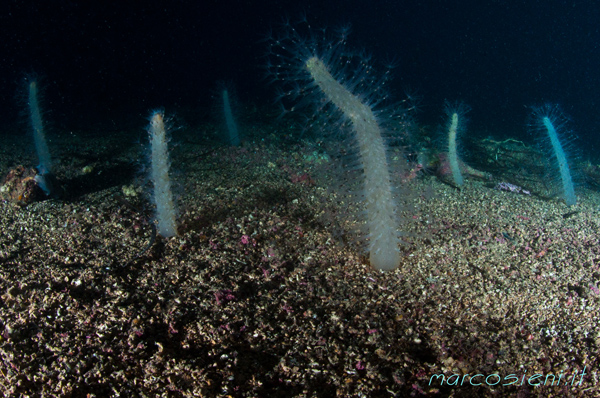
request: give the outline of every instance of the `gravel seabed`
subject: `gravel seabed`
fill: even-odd
[[[405,396],[590,397],[599,396],[600,296],[600,193],[581,186],[576,207],[568,208],[562,201],[498,191],[487,182],[469,178],[461,191],[430,175],[421,175],[408,183],[415,195],[405,217],[403,259],[400,269],[383,274],[372,270],[351,232],[352,215],[338,210],[339,196],[313,179],[320,158],[311,156],[316,148],[303,141],[285,141],[271,134],[236,148],[212,148],[201,142],[184,141],[172,150],[175,179],[178,183],[181,228],[179,237],[153,240],[147,200],[141,192],[144,181],[135,174],[137,159],[144,158],[140,145],[124,144],[122,135],[79,137],[64,133],[51,144],[66,143],[56,155],[56,174],[73,195],[66,200],[47,200],[20,207],[7,201],[0,201],[0,388],[5,396],[124,397],[401,397]],[[16,136],[0,149],[0,172],[4,175],[17,164],[34,165],[35,159]],[[560,385],[542,385],[548,374],[563,375]],[[432,375],[444,373],[444,386]],[[126,185],[139,193],[125,196]],[[542,375],[531,384],[526,380],[535,374]]]

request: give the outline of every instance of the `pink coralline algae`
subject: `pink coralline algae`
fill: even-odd
[[[214,295],[217,305],[222,305],[226,303],[235,299],[235,296],[231,290],[227,289],[223,289],[214,293]]]
[[[291,173],[290,178],[291,182],[295,184],[303,184],[311,186],[315,185],[315,181],[312,178],[308,173],[303,173],[299,174]]]
[[[495,188],[502,191],[517,193],[521,193],[526,195],[530,195],[530,191],[526,190],[519,186],[509,183],[505,182],[501,182],[497,184]]]

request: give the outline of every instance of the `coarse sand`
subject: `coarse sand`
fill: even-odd
[[[71,195],[61,200],[42,200],[23,207],[4,199],[0,204],[0,389],[6,397],[401,397],[413,396],[493,397],[599,397],[600,295],[600,192],[584,185],[579,189],[578,204],[570,208],[556,198],[499,191],[488,181],[469,178],[459,190],[424,172],[405,183],[414,194],[403,215],[402,262],[400,269],[382,274],[372,270],[354,232],[352,212],[340,211],[340,196],[315,176],[327,161],[308,140],[284,140],[271,133],[235,148],[211,146],[180,134],[173,139],[172,162],[179,200],[179,236],[167,239],[155,236],[143,173],[144,145],[132,143],[139,131],[124,138],[122,133],[103,136],[58,134],[52,141],[57,175]],[[8,135],[0,151],[1,176],[17,165],[35,165],[31,147]],[[498,152],[489,151],[483,155],[498,162]]]

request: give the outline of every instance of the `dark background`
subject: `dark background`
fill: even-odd
[[[241,103],[267,103],[273,99],[274,88],[265,84],[263,63],[266,45],[260,40],[286,16],[293,20],[305,13],[312,26],[333,28],[349,23],[353,26],[349,41],[351,48],[364,48],[373,55],[374,62],[395,59],[399,65],[394,71],[393,87],[399,94],[408,89],[422,96],[419,123],[433,125],[441,123],[444,100],[462,100],[472,107],[469,132],[482,135],[526,137],[526,122],[531,106],[550,102],[560,104],[571,120],[571,126],[579,137],[579,146],[591,155],[599,146],[600,112],[600,66],[599,41],[600,3],[589,1],[406,1],[395,0],[263,1],[234,0],[69,2],[9,1],[0,10],[0,116],[5,127],[18,121],[22,106],[17,99],[26,74],[33,72],[41,76],[45,93],[44,106],[55,129],[89,129],[102,125],[144,126],[150,109],[199,108],[203,113],[209,108],[216,81],[221,79],[234,80]]]

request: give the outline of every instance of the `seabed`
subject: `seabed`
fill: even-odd
[[[492,180],[468,177],[460,190],[433,174],[420,173],[406,183],[415,194],[405,215],[401,268],[388,273],[373,272],[351,232],[354,219],[338,208],[339,196],[318,181],[322,163],[313,140],[282,138],[281,127],[266,123],[254,128],[254,138],[235,148],[212,145],[196,131],[178,131],[171,156],[180,205],[180,235],[166,240],[155,235],[143,180],[136,171],[144,156],[144,146],[132,143],[140,134],[139,130],[104,135],[56,133],[51,144],[56,164],[55,173],[70,194],[63,200],[41,200],[22,207],[8,200],[0,201],[0,388],[6,396],[139,397],[320,397],[489,396],[592,397],[600,395],[597,373],[600,359],[600,192],[591,184],[580,185],[577,205],[571,207],[544,191],[543,177],[521,163],[529,155],[525,145],[521,158],[512,142],[480,140],[479,164],[491,170]],[[0,150],[2,176],[17,165],[34,166],[35,158],[21,136],[13,135]],[[531,195],[500,191],[494,185],[505,179],[532,189]],[[550,374],[563,378],[550,386]]]

